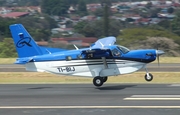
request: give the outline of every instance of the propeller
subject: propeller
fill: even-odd
[[[158,64],[159,67],[159,56],[165,53],[163,50],[158,50],[157,48],[156,53]]]

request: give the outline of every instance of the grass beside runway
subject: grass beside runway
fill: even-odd
[[[67,76],[60,76],[52,74],[47,73],[29,72],[0,72],[0,84],[9,84],[32,83],[38,84],[45,83],[92,83],[92,78],[77,77]],[[154,76],[154,78],[152,82],[146,82],[144,78],[144,76],[145,72],[137,72],[135,73],[109,77],[107,83],[180,83],[180,72],[152,72],[152,73]]]
[[[180,58],[178,57],[160,57],[160,63],[180,63]],[[0,64],[13,64],[15,62],[16,58],[0,58]],[[155,63],[157,63],[157,61],[152,62]]]

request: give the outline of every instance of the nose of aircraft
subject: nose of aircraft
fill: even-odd
[[[156,55],[159,56],[165,53],[164,51],[160,50],[156,50]]]

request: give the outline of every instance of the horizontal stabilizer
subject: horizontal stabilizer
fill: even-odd
[[[31,61],[32,60],[34,59],[31,57],[27,57],[25,58],[17,58],[15,64],[25,64]]]

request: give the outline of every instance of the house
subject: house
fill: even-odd
[[[85,16],[80,19],[83,20],[93,21],[97,19],[97,17],[93,15],[87,15],[89,16]]]
[[[89,45],[97,41],[97,38],[93,37],[85,37],[83,38],[51,38],[51,41],[54,43],[63,43],[74,44],[80,46],[86,47],[91,46]]]
[[[73,33],[73,28],[54,28],[51,30],[52,34],[56,34],[61,33],[63,35],[72,35]]]
[[[29,12],[10,12],[12,13],[2,14],[0,15],[1,17],[6,18],[12,18],[17,19],[15,18],[23,17],[29,15]]]
[[[3,7],[0,7],[0,14],[4,14],[9,13],[13,10],[12,9]]]
[[[29,6],[28,5],[27,10],[32,13],[37,13],[35,12],[41,13],[41,7],[37,6]]]
[[[48,46],[48,42],[46,41],[37,41],[36,43],[40,46]]]
[[[171,19],[175,18],[175,15],[174,14],[164,13],[158,13],[158,17],[161,18]]]
[[[97,9],[102,7],[101,4],[87,4],[86,7],[87,5],[87,10],[91,12],[95,12]]]

